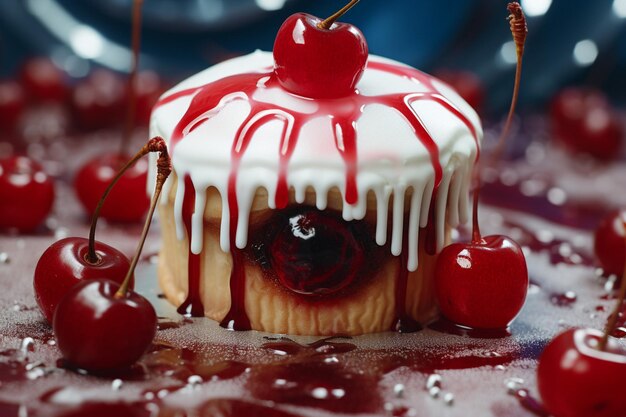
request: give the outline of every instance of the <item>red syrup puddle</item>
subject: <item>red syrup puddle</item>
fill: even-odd
[[[177,312],[182,315],[194,317],[204,317],[204,308],[200,294],[201,276],[201,263],[199,254],[193,254],[191,250],[192,222],[192,216],[194,211],[195,201],[195,189],[190,177],[186,175],[185,180],[185,188],[182,212],[183,221],[186,230],[189,243],[188,260],[188,292],[186,300],[178,307]]]
[[[279,356],[307,354],[306,355],[314,356],[336,354],[346,353],[354,350],[357,348],[355,344],[344,342],[337,342],[336,339],[350,339],[349,337],[335,336],[321,339],[315,342],[307,344],[300,344],[288,338],[284,337],[275,339],[269,338],[265,339],[270,341],[263,344],[261,347]]]
[[[345,197],[347,204],[354,204],[358,201],[357,180],[357,139],[356,124],[366,106],[372,104],[383,104],[398,111],[410,125],[421,142],[429,153],[435,176],[434,181],[433,197],[431,202],[427,249],[432,254],[436,248],[436,234],[434,216],[434,204],[442,175],[438,146],[411,105],[418,100],[434,101],[446,109],[461,121],[472,134],[478,146],[477,134],[473,125],[457,108],[438,92],[429,76],[414,69],[393,64],[370,61],[368,68],[394,74],[427,86],[428,92],[405,94],[391,94],[376,96],[363,96],[358,91],[339,100],[317,100],[318,110],[312,114],[301,113],[276,105],[254,100],[254,93],[261,89],[281,88],[273,71],[233,75],[198,87],[180,91],[160,100],[154,108],[159,107],[183,97],[193,96],[188,109],[174,129],[171,140],[172,150],[189,133],[216,114],[230,101],[246,99],[251,105],[251,111],[235,136],[231,152],[232,158],[228,189],[228,198],[230,209],[230,242],[233,264],[231,275],[231,308],[221,325],[229,329],[242,330],[250,329],[249,319],[245,311],[245,273],[241,255],[236,247],[234,237],[237,225],[238,208],[236,192],[237,174],[239,164],[255,132],[266,123],[275,119],[283,120],[284,124],[279,150],[279,170],[275,201],[276,208],[284,208],[288,203],[288,193],[289,189],[287,168],[303,126],[312,119],[323,117],[332,119],[336,147],[346,164]],[[198,292],[199,283],[195,275],[189,274],[189,292]],[[192,315],[204,315],[196,311],[189,311],[189,303],[178,309]],[[403,326],[408,329],[416,329],[415,325]],[[185,200],[192,198],[185,192]],[[191,307],[198,307],[197,303],[191,303]]]
[[[429,329],[442,333],[473,338],[490,339],[500,339],[510,337],[512,334],[508,328],[502,329],[476,329],[458,325],[442,317],[436,321],[428,325]]]
[[[178,321],[173,321],[167,318],[162,318],[160,317],[158,322],[157,327],[158,330],[162,330],[177,329],[182,327],[187,324],[193,323],[193,321],[187,318],[183,318],[182,320]]]

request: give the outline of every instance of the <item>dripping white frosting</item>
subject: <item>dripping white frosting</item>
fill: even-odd
[[[357,122],[357,170],[356,181],[359,198],[355,205],[348,204],[344,197],[342,215],[345,220],[361,219],[366,215],[368,191],[375,193],[377,210],[376,241],[382,246],[390,239],[391,252],[395,255],[401,254],[404,229],[408,230],[407,243],[407,268],[412,272],[418,267],[418,241],[420,228],[427,227],[436,174],[429,153],[407,121],[394,109],[381,104],[366,105]],[[229,101],[212,114],[207,121],[188,132],[172,151],[172,162],[179,181],[174,203],[178,239],[185,237],[182,212],[186,175],[192,180],[196,193],[189,248],[196,255],[202,251],[204,227],[203,220],[207,187],[215,187],[222,197],[220,244],[223,251],[230,252],[228,188],[232,150],[237,132],[252,110],[245,94],[241,99]],[[471,171],[477,152],[477,142],[467,126],[449,110],[434,100],[418,100],[410,105],[439,148],[439,159],[443,172],[435,205],[437,252],[442,248],[446,221],[452,227],[467,220]],[[289,161],[287,175],[288,186],[294,191],[296,202],[303,203],[308,187],[315,191],[316,205],[320,210],[326,209],[329,190],[336,188],[345,196],[346,164],[339,151],[342,134],[336,131],[328,117],[319,117],[308,121],[300,132],[295,149]],[[269,207],[274,209],[279,173],[279,148],[285,122],[274,118],[262,125],[255,133],[241,160],[237,175],[236,194],[239,212],[235,243],[239,249],[247,245],[248,223],[252,202],[259,187],[267,189]],[[267,70],[273,66],[272,53],[258,51],[252,54],[230,60],[214,66],[193,76],[167,92],[164,97],[189,88],[201,86],[228,76]],[[362,96],[372,96],[397,93],[423,93],[429,91],[429,87],[415,80],[393,73],[367,68],[357,87]],[[192,96],[182,97],[156,108],[152,114],[150,136],[163,136],[169,144],[174,130],[192,101]],[[252,95],[255,100],[279,105],[299,113],[314,114],[318,109],[317,101],[294,96],[279,88],[260,88]],[[430,78],[433,88],[470,121],[480,142],[482,130],[478,115],[461,97],[443,82]],[[400,63],[370,55],[369,62]],[[408,227],[405,228],[405,197],[409,199]],[[172,181],[168,180],[163,196],[168,196]],[[390,215],[392,225],[390,235],[386,225]],[[341,99],[336,101],[337,107],[342,105]],[[393,198],[390,214],[389,202]]]

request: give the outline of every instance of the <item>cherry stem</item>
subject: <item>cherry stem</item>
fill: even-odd
[[[514,85],[513,93],[507,119],[496,146],[491,156],[492,161],[500,158],[505,141],[509,134],[510,129],[515,112],[518,99],[521,80],[522,66],[524,48],[528,30],[525,17],[522,9],[519,3],[515,2],[508,3],[507,9],[510,13],[508,17],[510,28],[516,47],[517,60]],[[474,171],[475,188],[473,197],[472,238],[472,243],[479,243],[482,239],[479,228],[478,213],[478,205],[481,186],[481,173],[480,164],[478,164]]]
[[[609,318],[603,337],[600,342],[598,346],[599,350],[605,350],[608,340],[610,336],[614,331],[618,321],[619,315],[623,306],[626,295],[626,264],[624,270],[622,277],[620,289],[617,302],[615,307],[612,313]],[[626,230],[626,219],[623,219],[623,225],[625,232]],[[624,236],[626,242],[626,232]]]
[[[518,99],[521,81],[522,67],[522,61],[526,37],[528,32],[526,20],[521,7],[518,2],[508,3],[507,9],[511,12],[508,18],[510,24],[510,28],[516,47],[517,62],[515,76],[513,95],[507,119],[496,146],[493,153],[494,159],[499,159],[503,149],[505,141],[508,136],[512,123]]]
[[[108,196],[116,184],[128,169],[134,165],[137,161],[150,152],[162,152],[166,147],[164,140],[159,137],[155,137],[147,142],[136,155],[131,158],[118,172],[107,187],[96,207],[92,216],[89,238],[89,243],[88,252],[85,258],[86,261],[92,264],[96,264],[100,262],[100,258],[96,252],[95,247],[95,233],[101,210]]]
[[[131,66],[127,82],[128,98],[128,108],[126,114],[125,126],[122,138],[121,147],[121,155],[125,154],[129,145],[134,127],[134,122],[136,110],[136,81],[138,69],[140,43],[141,37],[141,20],[142,16],[141,12],[143,3],[143,0],[134,0],[133,6],[132,25],[132,38],[131,42],[132,48],[132,55]]]
[[[147,216],[136,252],[131,262],[129,269],[121,286],[115,294],[115,298],[122,298],[126,296],[131,279],[133,275],[147,237],[155,210],[164,184],[172,170],[171,161],[167,149],[163,141],[163,146],[160,150],[159,157],[157,161],[157,175],[155,189],[151,202],[150,208]],[[162,141],[162,138],[157,138]]]
[[[329,30],[335,22],[357,4],[361,0],[351,0],[349,3],[337,12],[321,22],[316,26],[321,29]]]

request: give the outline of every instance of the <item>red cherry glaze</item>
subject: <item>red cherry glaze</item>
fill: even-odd
[[[109,195],[101,212],[101,217],[114,222],[136,222],[141,220],[149,207],[149,200],[146,191],[148,163],[144,160],[140,160],[127,171]],[[74,179],[74,188],[79,199],[88,214],[92,214],[105,190],[119,169],[126,163],[129,157],[118,154],[108,154],[94,158],[81,168]]]
[[[303,13],[297,13],[288,18],[278,31],[274,46],[275,72],[279,82],[286,90],[302,96],[314,98],[334,98],[353,94],[366,66],[368,55],[367,43],[362,33],[353,25],[342,23],[334,23],[328,30],[318,27],[322,19]]]
[[[485,89],[483,84],[476,74],[469,71],[457,70],[441,70],[436,73],[435,76],[448,84],[466,101],[476,110],[478,111],[482,108],[485,96]]]
[[[617,156],[623,141],[624,132],[619,118],[603,93],[597,90],[578,88],[568,88],[559,93],[553,100],[551,106],[551,123],[556,138],[568,148],[576,152],[586,153],[600,159],[611,159]]]
[[[560,334],[548,344],[540,358],[537,373],[538,389],[545,407],[554,417],[612,417],[623,416],[626,411],[626,396],[624,396],[624,378],[626,374],[626,352],[617,345],[613,340],[609,340],[607,347],[603,352],[596,348],[603,336],[601,332],[591,329],[570,329]]]
[[[43,253],[38,262],[34,274],[34,286],[35,298],[45,318],[51,323],[56,308],[63,296],[73,287],[84,280],[100,278],[104,276],[121,285],[131,264],[126,256],[116,249],[103,243],[95,241],[95,249],[99,259],[97,263],[90,263],[87,259],[89,247],[89,239],[73,237],[55,242]]]
[[[42,57],[36,57],[26,61],[20,70],[20,76],[22,85],[30,98],[39,101],[46,101],[61,102],[66,99],[68,91],[66,80],[66,74],[48,58]]]
[[[106,128],[111,126],[119,125],[121,121],[126,107],[126,87],[124,82],[120,76],[108,70],[98,69],[93,72],[89,77],[78,84],[73,91],[72,100],[72,105],[78,125],[86,129],[95,129]]]
[[[624,221],[626,221],[626,210],[612,212],[602,220],[595,232],[594,238],[594,252],[599,265],[604,271],[605,275],[615,275],[621,279],[624,270],[626,266],[626,247],[624,225]]]
[[[54,201],[54,182],[43,170],[40,164],[27,157],[21,156],[14,156],[0,161],[0,229],[14,228],[21,232],[30,232],[39,226],[49,214]]]
[[[98,279],[84,281],[72,288],[61,300],[54,315],[53,328],[59,348],[65,360],[72,366],[92,372],[108,372],[128,368],[140,358],[150,345],[156,333],[157,325],[157,317],[153,307],[144,297],[132,291],[128,292],[125,297],[117,297],[116,293],[120,285],[111,281]]]
[[[12,80],[0,81],[0,130],[8,131],[14,128],[23,111],[25,104],[25,95],[20,84]]]
[[[339,216],[331,213],[314,210],[299,210],[285,217],[282,224],[271,224],[280,229],[269,246],[270,268],[283,286],[296,293],[308,295],[326,295],[335,293],[352,284],[363,271],[365,251],[358,239],[358,234],[353,233],[354,229]]]
[[[444,248],[437,261],[435,271],[436,293],[440,308],[444,316],[455,323],[472,328],[487,329],[506,328],[521,310],[525,300],[529,283],[526,262],[521,248],[517,243],[505,236],[493,235],[467,244],[457,243]]]

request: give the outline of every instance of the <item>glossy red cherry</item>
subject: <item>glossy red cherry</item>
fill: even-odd
[[[103,69],[98,69],[91,74],[88,78],[80,82],[74,89],[72,96],[72,105],[77,123],[82,127],[86,129],[99,129],[119,125],[123,117],[126,106],[126,86],[121,77],[111,71]]]
[[[84,238],[72,237],[57,241],[53,244],[43,253],[38,262],[34,274],[34,288],[35,298],[40,309],[48,322],[52,323],[54,312],[61,299],[72,288],[84,280],[95,279],[105,276],[116,283],[121,284],[131,264],[126,256],[116,249],[101,242],[95,242],[95,251],[98,259],[94,262],[90,262],[88,258],[89,246],[89,240]]]
[[[594,250],[597,261],[599,265],[604,271],[604,275],[615,275],[620,279],[625,268],[626,260],[626,248],[624,224],[626,220],[626,210],[612,212],[602,220],[595,232],[594,239]]]
[[[358,237],[366,234],[358,231],[359,224],[345,221],[337,215],[312,209],[293,212],[282,218],[283,225],[277,225],[272,221],[272,227],[279,227],[269,246],[270,268],[283,286],[296,293],[308,295],[326,295],[336,293],[354,282],[361,273],[365,262],[365,249]]]
[[[529,282],[526,262],[522,250],[516,242],[504,236],[486,236],[485,238],[467,244],[457,243],[444,248],[437,261],[435,271],[436,295],[441,310],[444,316],[455,323],[472,328],[489,329],[506,328],[519,313],[525,301]]]
[[[551,105],[551,123],[556,138],[568,148],[576,152],[586,153],[600,159],[611,159],[617,156],[622,145],[624,134],[622,124],[605,95],[598,90],[578,88],[569,88],[564,90],[555,97]]]
[[[23,65],[20,71],[21,82],[29,97],[35,100],[44,101],[62,102],[66,99],[68,91],[66,74],[48,58],[42,57],[36,57],[26,61]]]
[[[598,350],[598,345],[603,336],[600,331],[589,329],[570,329],[560,334],[548,344],[540,358],[537,373],[538,389],[545,407],[554,417],[616,417],[626,415],[626,397],[624,393],[624,378],[626,374],[626,352],[610,339],[605,351]]]
[[[146,192],[148,163],[144,160],[140,160],[131,167],[120,180],[116,187],[112,190],[101,212],[102,218],[116,222],[136,222],[142,219],[149,206],[149,199]],[[90,214],[94,211],[102,195],[117,172],[127,161],[129,157],[116,154],[107,154],[93,159],[83,166],[76,175],[74,182],[75,191],[86,212]]]
[[[157,317],[154,309],[148,300],[131,290],[121,297],[116,295],[120,285],[111,281],[98,279],[84,281],[72,288],[61,300],[54,315],[53,328],[58,346],[65,360],[72,366],[92,372],[113,371],[129,367],[139,359],[150,345],[156,333],[157,325]]]
[[[11,130],[16,124],[22,113],[25,106],[25,95],[21,86],[15,81],[8,80],[0,82],[0,131],[4,130],[5,131]]]
[[[483,105],[485,94],[485,89],[483,84],[476,74],[469,71],[457,70],[442,70],[435,73],[436,77],[448,84],[473,108],[477,111],[480,111]]]
[[[0,229],[16,229],[21,232],[30,232],[37,228],[46,218],[50,212],[53,205],[55,192],[53,180],[46,174],[40,164],[27,157],[21,156],[14,156],[0,161]]]
[[[329,27],[322,27],[323,19],[302,13],[297,13],[288,18],[278,31],[274,46],[275,72],[279,81],[284,88],[292,93],[311,98],[334,98],[353,94],[366,66],[368,55],[368,46],[362,33],[355,27],[349,24],[331,22]]]

